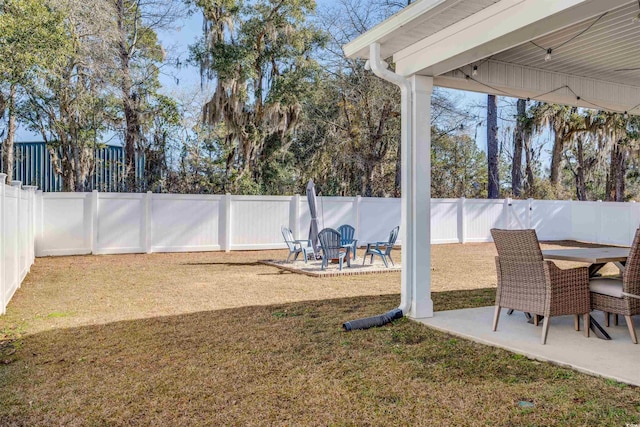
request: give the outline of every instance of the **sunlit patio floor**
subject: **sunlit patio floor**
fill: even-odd
[[[417,319],[421,322],[436,329],[480,343],[502,348],[523,355],[532,359],[551,362],[564,366],[568,366],[582,372],[615,380],[619,382],[640,386],[640,346],[632,343],[624,318],[620,318],[618,326],[614,326],[612,315],[611,327],[605,329],[613,340],[598,339],[592,330],[589,338],[584,337],[584,331],[576,332],[573,326],[573,316],[552,317],[546,345],[540,345],[542,323],[537,327],[527,322],[523,313],[515,312],[511,315],[507,315],[507,310],[503,309],[500,317],[497,331],[493,332],[491,327],[494,310],[494,306],[478,308],[436,312],[433,318]],[[604,327],[604,315],[599,312],[592,312],[593,317]],[[635,322],[636,330],[640,330],[640,318],[636,315]]]

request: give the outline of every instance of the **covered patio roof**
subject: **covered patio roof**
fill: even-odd
[[[591,108],[640,114],[640,21],[634,19],[640,12],[638,0],[422,0],[414,3],[343,47],[346,56],[353,58],[368,58],[370,44],[379,42],[382,58],[393,57],[397,73],[403,76],[420,75],[433,77],[433,83],[437,86],[526,98]]]
[[[344,46],[346,57],[368,59],[368,64],[376,75],[399,86],[401,90],[402,218],[403,247],[406,253],[402,274],[402,298],[399,309],[412,318],[432,317],[430,266],[430,102],[433,85],[439,86],[633,114],[640,113],[640,0],[419,0]],[[388,70],[382,58],[393,58],[395,71]]]

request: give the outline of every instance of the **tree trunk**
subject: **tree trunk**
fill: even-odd
[[[627,154],[626,150],[616,143],[611,150],[609,175],[608,175],[606,185],[606,201],[613,201],[620,202],[624,201],[625,193],[626,160]]]
[[[499,198],[499,182],[498,159],[497,123],[497,99],[495,95],[488,95],[487,102],[487,147],[488,169],[488,199],[495,199]]]
[[[14,142],[16,129],[15,112],[16,84],[11,84],[8,102],[8,123],[7,136],[2,147],[2,156],[3,172],[7,174],[9,181],[14,179],[13,168],[14,170]]]
[[[127,29],[125,28],[126,6],[123,0],[116,0],[117,16],[117,23],[120,37],[119,41],[118,50],[122,74],[121,81],[121,93],[125,120],[126,124],[125,131],[125,176],[126,190],[130,192],[136,191],[136,171],[135,156],[136,144],[138,137],[138,132],[140,127],[137,109],[137,98],[133,88],[130,66],[131,54],[128,44],[127,37]]]
[[[517,121],[514,133],[512,171],[511,170],[512,192],[514,197],[521,197],[522,189],[522,157],[524,138],[524,131],[526,108],[526,99],[518,99],[517,104]]]
[[[554,138],[554,143],[552,152],[552,156],[550,170],[550,183],[555,187],[559,183],[560,169],[562,159],[564,144],[563,134],[559,131],[556,131]]]
[[[535,194],[535,178],[533,170],[533,166],[534,156],[533,150],[531,146],[531,135],[527,134],[524,140],[525,162],[525,170],[527,186],[527,193],[529,197],[533,197]]]
[[[397,150],[397,155],[395,167],[395,175],[394,196],[395,198],[401,197],[401,145],[402,144],[398,143]]]
[[[582,137],[576,137],[577,159],[577,170],[575,174],[576,186],[576,196],[578,200],[583,201],[587,201],[586,192],[586,184],[584,170],[584,149],[583,144]]]

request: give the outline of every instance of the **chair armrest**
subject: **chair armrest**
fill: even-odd
[[[386,246],[388,246],[388,242],[386,241],[384,242],[376,242],[375,244],[375,248],[377,249],[381,249],[381,247],[386,249]]]
[[[567,314],[580,313],[588,313],[590,309],[589,274],[589,267],[580,267],[565,269],[560,269],[552,261],[545,261],[545,269],[548,273],[552,307],[556,303],[565,302],[564,306],[571,305]]]
[[[306,243],[309,248],[310,246],[311,248],[312,244],[310,239],[298,239],[300,240],[295,240],[295,243],[302,245],[302,243]]]

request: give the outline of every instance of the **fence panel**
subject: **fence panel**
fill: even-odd
[[[198,195],[185,195],[155,194],[151,197],[151,252],[175,252],[198,251],[221,250],[221,245],[219,240],[220,214],[222,196]]]
[[[97,253],[102,254],[133,253],[146,252],[145,237],[145,194],[111,193],[92,193],[98,195],[98,221],[97,228],[98,232]]]
[[[465,202],[465,217],[466,229],[465,240],[469,242],[486,242],[491,241],[490,232],[491,228],[505,228],[505,222],[504,201],[499,199],[493,200],[483,200],[467,199]]]
[[[5,186],[5,195],[4,218],[5,226],[3,236],[5,247],[4,255],[5,277],[5,282],[3,299],[7,304],[19,286],[19,232],[18,234],[19,204],[20,191],[17,187]]]
[[[38,250],[38,256],[47,256],[88,254],[92,252],[91,241],[92,232],[91,199],[92,193],[46,193],[41,196],[40,216],[39,220],[41,223],[37,246]]]
[[[536,200],[532,203],[531,218],[531,228],[536,229],[538,238],[542,240],[561,240],[570,239],[572,234],[572,208],[571,201],[558,201]],[[593,222],[590,226],[593,227]]]
[[[388,239],[390,231],[401,223],[401,206],[400,199],[382,198],[362,198],[360,204],[360,220],[359,218],[360,229],[358,233],[359,244],[364,244],[368,242],[385,241]],[[398,244],[403,243],[398,238]]]
[[[431,204],[431,244],[446,243],[459,243],[463,237],[459,235],[459,216],[461,207],[460,199],[432,199]]]
[[[598,243],[618,245],[630,245],[633,239],[633,235],[637,226],[633,217],[634,212],[633,208],[633,204],[627,203],[605,202],[599,203],[600,226],[598,232]]]
[[[331,197],[319,196],[317,199],[317,203],[319,226],[319,230],[326,228],[330,228],[337,229],[340,225],[349,224],[355,227],[357,221],[355,215],[354,204],[355,198],[347,197]]]
[[[231,224],[230,228],[231,236],[231,250],[246,249],[272,249],[285,247],[281,232],[281,226],[290,224],[290,217],[291,197],[281,196],[231,196]]]

